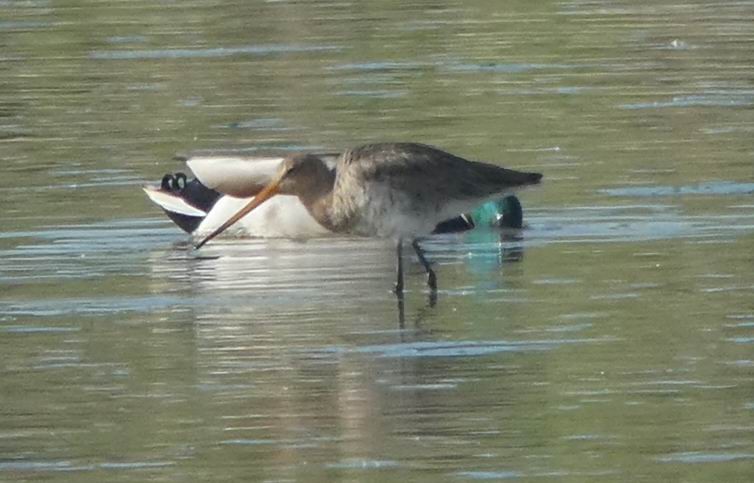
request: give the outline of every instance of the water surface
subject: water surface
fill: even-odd
[[[0,412],[0,481],[749,481],[754,471],[754,201],[752,87],[754,2],[512,2],[326,2],[29,2],[0,2],[0,197]],[[436,306],[430,306],[420,265],[410,258],[405,304],[393,297],[393,247],[381,240],[220,240],[197,253],[138,188],[182,167],[172,156],[198,150],[332,149],[381,140],[414,140],[437,145],[464,156],[545,173],[545,184],[521,194],[528,227],[515,237],[490,230],[433,238],[424,244],[437,267],[440,289]]]

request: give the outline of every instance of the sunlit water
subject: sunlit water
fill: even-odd
[[[754,2],[486,2],[218,2],[52,2],[0,2],[0,222],[0,481],[751,481],[754,467],[754,91]],[[392,295],[394,252],[390,242],[347,238],[320,240],[220,240],[197,252],[138,188],[182,167],[171,156],[195,150],[332,149],[377,140],[412,140],[435,144],[462,155],[545,173],[545,184],[521,194],[528,227],[517,235],[489,230],[432,238],[424,243],[440,279],[437,305],[431,307],[421,267],[410,258],[405,304]]]

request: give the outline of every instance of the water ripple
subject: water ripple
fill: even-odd
[[[675,186],[633,186],[629,187],[601,189],[600,192],[613,196],[652,197],[677,196],[688,195],[741,195],[754,193],[754,183],[750,183],[729,181],[714,181],[701,183],[695,185]]]
[[[273,44],[271,45],[254,45],[235,47],[228,47],[185,49],[124,50],[120,51],[94,51],[89,54],[90,58],[96,60],[148,60],[194,58],[213,58],[243,55],[251,55],[260,56],[282,54],[317,52],[340,51],[341,47],[329,45],[285,45]]]
[[[689,464],[704,463],[722,463],[740,460],[754,459],[754,454],[750,453],[734,453],[722,452],[718,453],[710,452],[699,452],[682,452],[670,454],[665,456],[657,457],[656,460],[665,463],[685,463]]]

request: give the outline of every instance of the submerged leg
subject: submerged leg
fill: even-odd
[[[396,249],[397,263],[396,267],[397,275],[397,279],[396,284],[393,292],[401,298],[403,294],[404,282],[403,274],[402,253],[402,239],[398,239]]]
[[[398,317],[398,323],[399,329],[403,330],[405,327],[405,305],[403,296],[396,296],[397,303]]]
[[[437,289],[436,276],[429,263],[425,258],[423,249],[419,245],[418,239],[414,239],[412,242],[412,246],[414,249],[420,262],[426,271],[427,273],[427,283],[432,293],[436,293]]]

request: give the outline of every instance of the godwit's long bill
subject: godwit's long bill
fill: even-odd
[[[196,245],[198,249],[270,198],[278,194],[296,195],[315,220],[330,231],[374,237],[391,238],[397,241],[397,278],[395,290],[398,295],[403,292],[402,241],[408,238],[427,274],[427,282],[432,292],[436,292],[436,277],[419,244],[419,237],[430,234],[439,222],[468,211],[482,203],[518,188],[539,183],[543,174],[512,170],[489,164],[464,159],[430,146],[411,143],[384,143],[356,147],[342,153],[333,173],[319,157],[309,154],[295,154],[284,159],[272,180],[256,194],[253,200]]]

